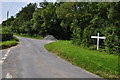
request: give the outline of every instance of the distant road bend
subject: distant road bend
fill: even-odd
[[[17,47],[11,49],[9,54],[5,61],[2,65],[2,76],[4,79],[9,72],[11,74],[13,78],[100,78],[100,77],[95,75],[80,68],[71,64],[64,60],[48,52],[44,47],[44,45],[48,43],[52,42],[54,41],[46,40],[39,40],[26,38],[22,37],[18,37],[20,41],[20,44],[16,46]],[[3,50],[3,55],[6,51]]]

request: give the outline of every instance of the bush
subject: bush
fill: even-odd
[[[106,48],[105,46],[106,51],[112,54],[115,54],[120,53],[120,41],[118,36],[116,32],[120,30],[118,29],[114,26],[109,26],[111,27],[106,27],[106,28],[105,32],[104,32],[107,39],[105,40],[105,44]]]
[[[83,31],[82,44],[82,45],[88,47],[95,45],[96,45],[96,40],[95,39],[91,39],[92,34],[93,35],[96,35],[95,30],[92,26],[90,26],[86,27]]]
[[[73,31],[73,36],[72,34],[73,39],[72,37],[72,43],[78,45],[80,45],[82,41],[82,34],[81,36],[82,32],[81,28],[75,28]]]
[[[11,33],[2,33],[4,34],[0,34],[0,37],[2,37],[2,41],[12,40],[11,39],[13,38],[13,34]]]
[[[94,36],[96,35],[97,36],[98,31],[100,34],[100,36],[105,36],[106,38],[107,39],[103,40],[101,38],[99,46],[101,52],[102,51],[106,51],[107,53],[114,54],[119,54],[120,52],[120,42],[119,38],[120,40],[119,36],[120,28],[118,28],[115,26],[110,25],[105,27],[94,27],[91,25],[87,27],[83,30],[79,29],[75,30],[77,31],[72,34],[74,34],[73,37],[73,42],[74,44],[81,45],[85,47],[89,47],[89,49],[93,49],[96,50],[96,40],[98,39],[93,39],[91,38],[92,34]]]
[[[13,38],[12,40],[17,41],[19,41],[18,38],[14,37]]]
[[[0,31],[0,35],[1,39],[0,41],[6,41],[13,39],[13,33],[11,33],[9,28],[4,28],[3,28],[1,33]]]

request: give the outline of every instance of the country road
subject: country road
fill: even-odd
[[[48,52],[44,47],[44,45],[48,43],[52,42],[54,41],[46,40],[39,40],[26,38],[22,37],[18,37],[20,41],[20,43],[16,46],[15,47],[3,50],[0,51],[2,51],[2,55],[4,55],[6,52],[9,53],[3,64],[1,64],[2,66],[2,77],[5,78],[7,74],[11,74],[9,75],[13,77],[11,78],[100,78],[100,77],[95,75],[80,68],[71,64],[64,60]],[[9,52],[6,51],[10,50],[9,51]]]

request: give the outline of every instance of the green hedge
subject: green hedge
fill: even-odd
[[[87,47],[91,49],[96,49],[96,47],[97,39],[92,39],[91,36],[97,36],[98,31],[100,34],[100,36],[104,36],[107,38],[104,40],[100,39],[99,50],[102,51],[109,52],[107,53],[114,54],[119,54],[120,52],[120,38],[119,38],[120,36],[119,31],[120,33],[120,29],[115,26],[100,27],[102,28],[96,27],[98,28],[91,26],[89,26],[87,27],[81,31],[81,29],[78,29],[77,32],[74,33],[73,42],[75,44],[81,45],[85,47]],[[80,32],[82,32],[82,35],[80,35]]]
[[[11,39],[13,38],[13,34],[11,33],[2,33],[4,34],[0,34],[0,37],[2,37],[2,41],[12,40]]]
[[[0,32],[0,39],[1,37],[0,41],[7,41],[13,39],[13,33],[9,31],[11,30],[8,28],[2,28],[2,32]]]

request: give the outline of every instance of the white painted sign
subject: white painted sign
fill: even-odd
[[[98,32],[98,36],[91,36],[91,38],[97,38],[97,50],[99,50],[99,39],[106,39],[106,37],[100,37]]]

